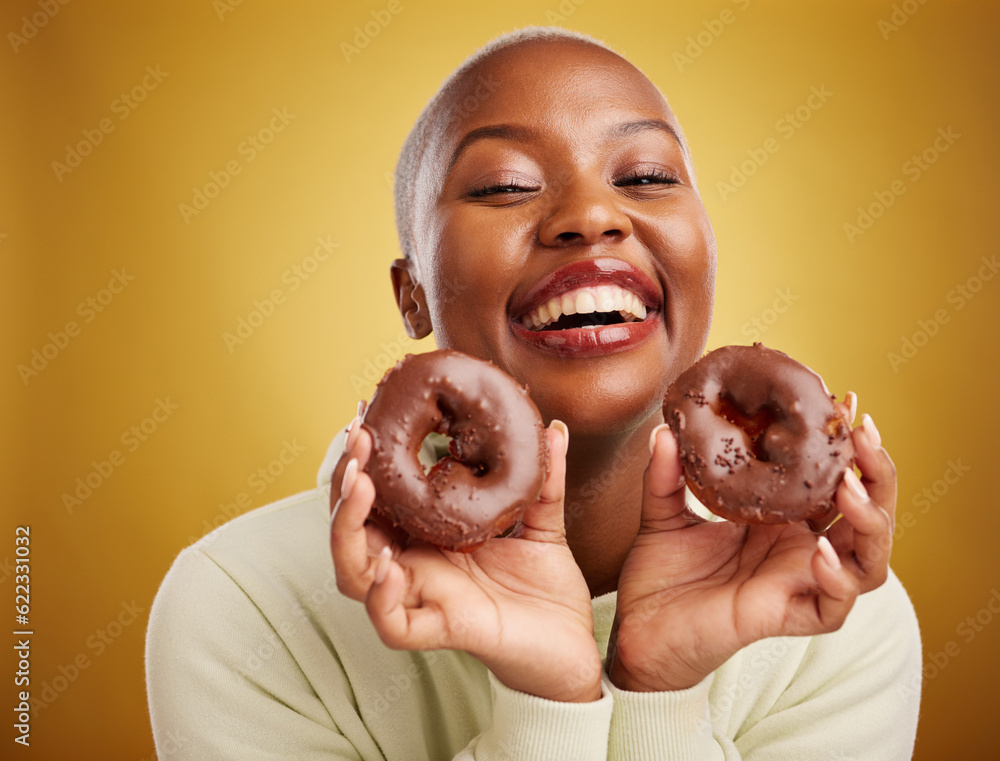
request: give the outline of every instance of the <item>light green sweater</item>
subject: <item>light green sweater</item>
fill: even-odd
[[[566,705],[507,689],[470,655],[453,651],[412,652],[387,650],[375,633],[361,604],[338,594],[329,547],[329,478],[343,445],[343,432],[332,444],[318,478],[319,487],[240,516],[180,553],[165,579],[151,611],[146,650],[149,703],[158,756],[171,761],[241,759],[353,759],[399,761],[430,759],[529,760],[650,759],[871,760],[911,758],[915,738],[921,679],[921,648],[915,612],[894,574],[880,589],[860,597],[841,631],[816,637],[767,639],[742,650],[704,682],[680,692],[632,693],[616,689],[605,676],[602,699],[591,703]],[[596,641],[605,655],[615,604],[614,592],[593,600]]]

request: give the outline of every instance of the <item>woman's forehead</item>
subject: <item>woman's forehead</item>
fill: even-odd
[[[443,100],[435,132],[455,134],[498,119],[523,119],[529,122],[560,110],[573,108],[586,112],[626,110],[674,119],[662,94],[638,69],[614,52],[590,43],[576,40],[529,40],[503,48],[480,61],[462,76]]]
[[[646,120],[661,122],[673,133],[686,157],[688,152],[680,128],[664,96],[642,72],[613,51],[584,41],[559,39],[523,41],[495,51],[468,69],[444,93],[428,123],[426,150],[419,173],[424,188],[435,195],[441,189],[444,177],[465,141],[471,134],[496,127],[505,129],[520,126],[531,129],[554,130],[561,135],[603,134],[617,125]]]

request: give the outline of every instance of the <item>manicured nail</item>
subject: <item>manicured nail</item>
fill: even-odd
[[[363,399],[358,401],[357,408],[357,417],[363,417],[367,407],[367,401]]]
[[[345,500],[349,498],[355,485],[357,476],[358,464],[356,459],[352,458],[348,463],[345,469],[344,475],[341,486],[340,493],[341,500]]]
[[[655,452],[656,440],[659,433],[663,430],[669,428],[668,424],[664,423],[657,426],[653,429],[650,435],[649,444],[650,455],[652,456]]]
[[[845,472],[844,476],[844,480],[848,487],[854,494],[859,499],[863,501],[868,501],[869,497],[863,485],[852,468],[848,468]]]
[[[348,432],[345,444],[345,451],[350,452],[357,438],[358,432],[361,426],[360,415],[352,421],[348,428]]]
[[[841,569],[841,562],[839,557],[826,536],[820,536],[818,539],[818,548],[825,562],[835,571]]]
[[[873,447],[878,448],[881,446],[881,436],[869,413],[865,413],[862,417],[862,426],[867,436]]]
[[[379,584],[383,583],[390,567],[390,562],[392,553],[391,549],[388,545],[383,547],[376,559],[374,573],[374,583]]]
[[[845,402],[849,409],[849,422],[852,426],[856,418],[857,408],[857,396],[853,391],[848,391],[845,397]]]
[[[569,433],[568,428],[564,422],[557,419],[553,419],[550,424],[550,428],[557,430],[561,433],[564,440],[564,448],[568,449]]]

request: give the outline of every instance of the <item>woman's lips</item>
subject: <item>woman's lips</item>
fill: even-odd
[[[627,350],[648,337],[662,322],[662,300],[660,291],[649,277],[628,263],[617,259],[599,258],[575,262],[550,273],[536,284],[509,309],[511,328],[515,335],[536,347],[565,356],[595,356]],[[574,314],[610,315],[611,319],[624,320],[614,324],[575,326],[558,329],[551,328],[562,315]],[[607,317],[597,317],[594,322],[599,322]]]

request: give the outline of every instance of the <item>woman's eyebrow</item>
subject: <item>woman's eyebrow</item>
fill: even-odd
[[[622,138],[632,136],[647,130],[657,130],[666,133],[672,137],[686,156],[688,152],[686,145],[678,131],[667,122],[660,119],[652,118],[620,123],[615,125],[608,130],[608,137],[615,138]]]
[[[474,143],[483,139],[496,138],[516,142],[529,142],[537,137],[535,130],[527,126],[505,124],[483,126],[472,130],[461,139],[453,152],[446,171],[450,171],[464,150]],[[667,122],[660,119],[651,118],[615,124],[607,133],[609,138],[625,138],[649,130],[656,130],[664,132],[672,137],[686,156],[687,148],[679,133]]]
[[[448,172],[452,168],[462,152],[470,145],[478,140],[490,138],[498,138],[511,141],[524,142],[530,141],[536,136],[535,131],[528,127],[506,124],[498,124],[480,127],[472,130],[463,137],[454,150],[448,166]]]

